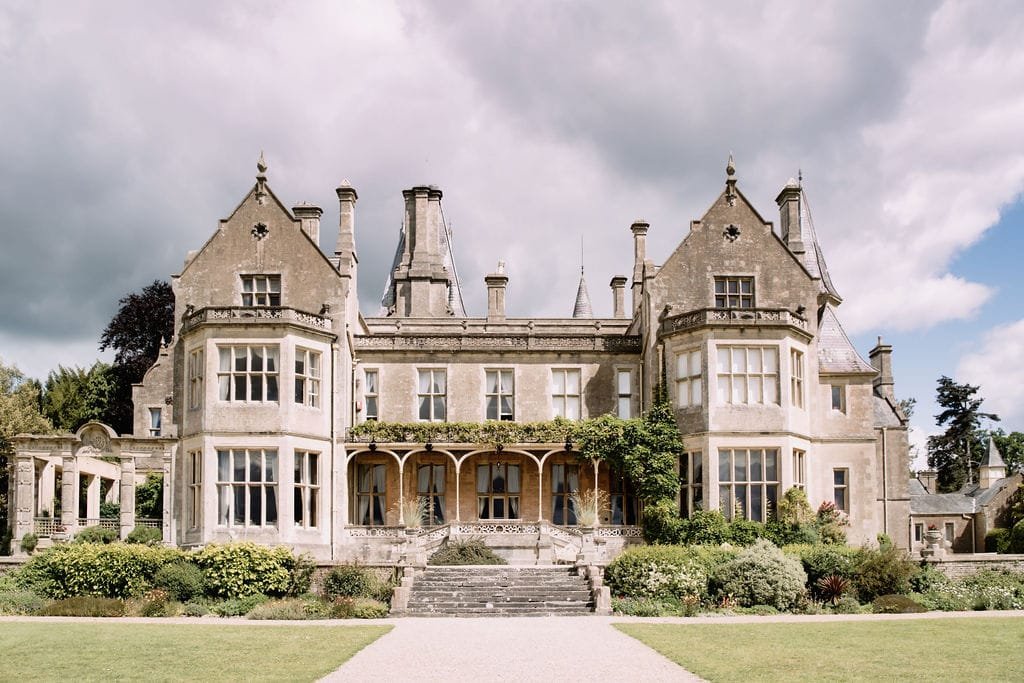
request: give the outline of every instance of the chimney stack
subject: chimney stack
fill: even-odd
[[[870,363],[879,374],[873,380],[873,386],[879,394],[895,402],[894,389],[894,381],[892,373],[892,346],[884,343],[879,335],[876,345],[869,353]]]
[[[505,273],[505,265],[503,261],[499,261],[496,272],[484,277],[488,293],[488,311],[487,318],[489,322],[494,321],[501,321],[505,320],[505,301],[506,289],[509,278]]]
[[[354,209],[358,196],[356,190],[344,179],[336,191],[339,201],[339,232],[335,250],[335,255],[339,263],[339,271],[344,275],[350,275],[357,260],[355,252],[354,227]]]
[[[634,263],[632,283],[632,306],[634,315],[640,307],[646,257],[646,236],[649,229],[649,223],[639,218],[630,226],[634,237]]]
[[[796,180],[791,178],[776,198],[776,202],[780,209],[780,236],[794,254],[805,254],[805,246],[802,241],[801,218],[801,187]]]
[[[937,471],[931,470],[923,470],[917,472],[917,477],[918,479],[925,489],[928,494],[936,494],[936,486],[938,474]]]
[[[613,295],[613,318],[626,318],[624,296],[624,291],[627,280],[626,276],[615,276],[610,280],[610,285]]]
[[[294,207],[293,212],[296,218],[300,220],[302,231],[306,233],[315,244],[319,247],[320,219],[323,212],[321,208],[304,202]]]

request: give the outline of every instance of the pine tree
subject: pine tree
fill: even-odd
[[[938,490],[944,492],[957,491],[970,480],[974,480],[976,468],[985,452],[986,444],[985,434],[979,429],[982,418],[998,422],[999,417],[994,414],[981,412],[982,398],[976,396],[980,387],[955,382],[949,377],[943,376],[938,379],[936,401],[943,410],[936,417],[936,425],[946,427],[946,432],[928,438],[928,465],[938,471]]]

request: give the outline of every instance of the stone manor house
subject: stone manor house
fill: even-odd
[[[426,550],[459,535],[481,536],[515,561],[544,563],[575,558],[587,538],[578,528],[572,492],[600,489],[609,501],[591,538],[607,559],[625,543],[639,542],[641,509],[622,475],[578,458],[571,443],[425,443],[407,439],[381,444],[350,435],[352,426],[371,419],[389,423],[576,420],[607,414],[635,418],[649,407],[656,383],[666,382],[686,449],[678,455],[681,515],[705,507],[764,521],[790,486],[804,489],[813,508],[831,500],[849,516],[851,543],[872,542],[880,531],[890,534],[901,547],[910,546],[907,422],[894,398],[890,346],[878,342],[865,361],[845,335],[837,312],[842,300],[829,276],[800,185],[792,180],[778,194],[779,223],[768,222],[743,196],[730,158],[723,190],[659,266],[647,254],[648,222],[636,221],[622,235],[623,249],[632,240],[633,258],[610,283],[613,316],[595,318],[582,276],[571,318],[508,318],[504,307],[508,277],[501,264],[486,278],[487,315],[473,318],[465,310],[438,187],[420,186],[406,190],[403,228],[379,312],[359,310],[356,190],[345,182],[336,190],[341,214],[333,254],[319,249],[322,209],[303,203],[289,210],[271,190],[262,158],[254,187],[173,278],[176,331],[135,391],[135,434],[122,436],[94,422],[72,435],[18,437],[13,489],[14,535],[71,536],[84,526],[109,523],[125,535],[139,523],[162,527],[166,543],[187,547],[237,540],[287,545],[325,561],[399,562],[414,535]],[[163,473],[163,519],[137,520],[134,488],[151,472]],[[407,501],[427,500],[420,529],[408,529]],[[100,502],[120,502],[120,520],[100,520]]]

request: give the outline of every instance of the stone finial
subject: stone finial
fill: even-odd
[[[726,191],[725,195],[727,203],[730,207],[735,206],[737,197],[735,187],[736,183],[736,179],[735,175],[736,171],[732,152],[730,152],[726,170],[727,175],[726,186]]]
[[[258,159],[257,164],[258,174],[262,175],[266,173],[268,169],[267,163],[266,163],[263,150],[261,150],[260,155]]]
[[[727,176],[731,177],[735,175],[736,171],[732,152],[730,151],[727,164],[726,170]]]
[[[268,167],[264,157],[263,149],[261,150],[257,165],[258,174],[256,177],[257,180],[255,196],[258,204],[265,205],[267,195],[266,182],[266,172]]]

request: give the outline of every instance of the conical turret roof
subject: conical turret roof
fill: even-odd
[[[582,272],[579,283],[572,318],[593,318],[593,311],[586,284]]]

